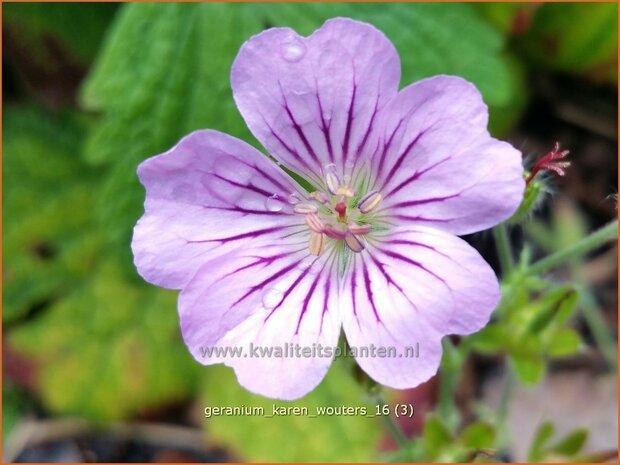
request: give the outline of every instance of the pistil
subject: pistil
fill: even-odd
[[[338,214],[338,218],[341,222],[346,220],[346,212],[347,208],[345,203],[343,201],[339,201],[335,206],[334,209]]]

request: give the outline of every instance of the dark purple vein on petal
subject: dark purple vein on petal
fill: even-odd
[[[444,202],[444,201],[459,197],[461,194],[460,192],[458,193],[449,195],[441,197],[437,197],[424,199],[411,200],[397,203],[385,208],[395,208],[393,209],[401,208],[405,208],[433,203]]]
[[[318,164],[319,166],[321,165],[320,161],[318,157],[314,151],[301,127],[295,118],[289,106],[285,96],[280,82],[278,82],[283,103],[284,109],[292,124],[294,129],[308,153]]]
[[[301,260],[298,260],[289,265],[286,266],[275,273],[268,278],[256,285],[251,287],[249,291],[247,292],[235,302],[231,306],[231,308],[235,306],[257,291],[262,289],[268,284],[273,281],[277,279],[281,276],[287,273],[298,265]]]
[[[335,162],[334,161],[333,147],[332,143],[330,130],[331,126],[331,122],[328,124],[325,119],[323,112],[322,104],[318,89],[318,83],[316,83],[316,77],[315,79],[316,95],[318,107],[319,112],[321,120],[321,130],[323,134],[326,144],[328,151],[328,155],[331,163]]]
[[[419,262],[400,254],[389,250],[383,249],[378,249],[385,255],[390,257],[410,264],[420,269],[421,269],[435,278],[440,281],[449,288],[450,288],[444,279],[435,273]]]
[[[305,224],[301,224],[299,225],[293,225],[301,228],[297,231],[295,231],[279,237],[281,238],[279,239],[287,239],[296,235],[303,234],[305,233],[308,236],[309,232],[306,225]]]
[[[280,144],[293,158],[299,161],[304,165],[306,169],[312,171],[312,168],[303,157],[301,157],[299,153],[294,149],[287,144],[267,122],[263,116],[264,125],[265,124],[272,135]]]
[[[318,157],[314,151],[307,138],[301,127],[294,117],[288,105],[285,100],[284,108],[292,124],[295,131],[302,142],[308,153],[320,166],[320,161]]]
[[[371,259],[385,278],[387,283],[393,285],[414,308],[417,312],[417,307],[410,299],[406,294],[400,285],[399,286],[393,278],[385,268],[385,264],[377,259],[375,256],[369,253]]]
[[[400,128],[400,127],[405,120],[409,120],[416,112],[422,113],[422,109],[428,102],[433,100],[434,97],[426,97],[414,107],[408,111],[402,117],[392,133],[387,143],[384,148],[381,158],[378,170],[375,178],[380,179],[380,175],[382,174],[384,164],[386,157],[394,137]],[[418,138],[431,127],[436,123],[432,123],[430,127],[421,131],[416,138]],[[385,181],[380,190],[384,190],[386,184]],[[384,179],[390,180],[391,174]]]
[[[356,95],[357,89],[357,85],[354,83],[353,87],[351,99],[348,111],[347,120],[347,124],[346,126],[342,149],[343,149],[343,166],[345,165],[348,158],[349,145],[352,127],[352,124],[354,117],[353,113]],[[355,76],[354,81],[355,83]]]
[[[250,238],[255,238],[267,234],[289,228],[296,225],[286,225],[284,226],[277,226],[266,228],[256,230],[248,232],[222,238],[218,238],[205,240],[186,240],[187,243],[204,243],[215,242],[224,243],[239,240]]]
[[[265,323],[285,301],[290,294],[298,285],[302,281],[304,277],[305,272],[301,272],[295,280],[287,289],[283,294],[282,300],[272,309],[263,322]]]
[[[276,179],[268,173],[259,167],[253,164],[247,162],[243,160],[241,160],[244,164],[257,172],[261,176],[270,182],[278,189],[283,192],[287,192],[289,189]],[[274,193],[272,192],[270,195]]]
[[[321,315],[321,319],[319,331],[321,334],[323,325],[324,317],[328,309],[328,304],[329,292],[331,288],[331,277],[329,273],[328,273],[325,281],[324,290],[323,307]]]
[[[391,276],[385,269],[385,264],[381,262],[373,255],[369,253],[368,254],[379,270],[385,278],[387,283],[390,284],[394,285],[402,294],[404,292],[403,291],[401,287],[395,282]]]
[[[330,271],[336,256],[333,248],[330,254],[319,271],[309,291],[304,300],[304,305],[299,317],[295,334],[297,336],[299,328],[312,296],[318,283],[326,268]],[[321,334],[325,315],[328,310],[329,289],[331,288],[331,279],[329,271],[326,276],[324,287],[323,305],[319,330],[319,334]],[[310,266],[305,270],[307,271],[316,261],[315,259]]]
[[[381,176],[387,153],[392,143],[395,136],[403,122],[405,118],[402,118],[398,123],[390,136],[387,141],[384,145],[383,149],[377,170],[375,174],[377,179]]]
[[[315,278],[310,287],[307,294],[306,294],[298,320],[294,335],[297,335],[303,318],[307,310],[309,303],[311,300],[319,281],[321,275],[319,272]]]
[[[251,214],[260,215],[274,216],[278,215],[282,215],[283,213],[282,211],[275,211],[263,210],[249,209],[243,208],[236,206],[228,207],[204,206],[201,206],[201,208],[209,210],[216,210],[231,211],[241,213],[245,215]]]
[[[351,294],[353,309],[353,313],[357,320],[357,314],[356,297],[355,293],[357,286],[357,282],[356,269],[355,262],[352,267],[351,278]],[[359,325],[359,320],[358,323]]]
[[[411,151],[415,146],[419,140],[426,132],[426,130],[423,130],[409,143],[405,149],[399,156],[397,160],[392,167],[389,172],[384,179],[383,186],[378,190],[384,190],[396,172],[401,166],[405,159]]]
[[[254,256],[250,257],[257,259],[253,262],[238,268],[230,272],[223,276],[223,278],[231,276],[239,272],[259,265],[263,265],[263,268],[270,265],[275,262],[281,259],[296,253],[294,250],[290,252],[285,252],[275,255],[266,257]]]
[[[319,258],[317,257],[312,263],[299,273],[299,275],[283,294],[283,298],[281,300],[271,311],[264,320],[265,323],[274,313],[277,309],[281,307],[292,291],[296,288],[306,275],[307,272],[316,261]]]
[[[362,264],[364,283],[366,293],[376,318],[377,322],[381,323],[381,319],[379,316],[375,303],[374,299],[374,295],[371,288],[370,289],[371,284],[366,264],[364,260],[362,260]]]
[[[403,181],[396,187],[386,194],[386,197],[396,194],[399,191],[404,187],[414,181],[418,179],[423,175],[443,163],[453,158],[450,156],[437,162],[426,168],[414,172],[413,175]]]
[[[426,217],[419,215],[404,215],[398,214],[400,215],[393,215],[389,217],[399,220],[408,221],[432,222],[446,223],[454,220],[454,218],[447,219],[431,218]]]
[[[269,192],[256,186],[251,183],[247,184],[243,184],[227,178],[218,174],[214,174],[214,178],[215,177],[233,186],[248,190],[268,197],[274,194],[273,192]]]
[[[295,332],[295,335],[297,335],[299,331],[300,326],[308,307],[317,286],[325,268],[327,265],[327,260],[321,268],[321,269],[317,274],[308,291],[304,299],[303,305],[298,320]],[[315,259],[310,266],[304,271],[307,271],[316,261]],[[325,311],[326,303],[325,299],[323,311]],[[322,329],[322,318],[321,320],[321,331]]]
[[[422,243],[414,241],[403,239],[392,239],[384,241],[378,241],[383,244],[396,245],[407,245],[417,247],[425,248],[431,250],[436,253],[443,256],[449,258],[449,255],[445,254],[434,247],[427,244]]]
[[[356,150],[356,157],[359,157],[361,155],[362,151],[365,147],[372,129],[374,122],[375,116],[376,118],[378,111],[379,97],[378,95],[370,120],[366,131],[361,141]]]

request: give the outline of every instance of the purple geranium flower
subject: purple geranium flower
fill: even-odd
[[[333,358],[315,355],[256,358],[249,347],[336,347],[342,327],[350,347],[396,347],[401,356],[409,346],[419,345],[419,357],[358,357],[358,363],[375,381],[394,388],[412,388],[437,373],[444,334],[470,334],[485,326],[500,297],[498,281],[492,269],[473,248],[456,236],[486,229],[510,217],[521,202],[524,186],[520,152],[507,143],[492,138],[487,131],[488,110],[475,86],[458,77],[438,76],[414,83],[399,91],[400,61],[393,44],[373,26],[347,19],[332,19],[306,39],[289,28],[272,28],[253,37],[243,45],[231,69],[234,100],[252,132],[278,163],[269,159],[245,142],[213,130],[194,131],[171,150],[143,162],[137,171],[146,191],[145,213],[136,226],[132,246],[138,271],[149,283],[180,290],[179,309],[182,335],[193,356],[203,364],[224,363],[234,368],[240,383],[249,390],[273,398],[294,399],[304,395],[321,382]],[[281,166],[305,177],[316,189],[307,193]],[[245,348],[243,355],[213,351],[227,347]]]

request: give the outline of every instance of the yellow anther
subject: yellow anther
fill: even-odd
[[[311,230],[310,237],[309,246],[309,250],[312,255],[319,256],[323,253],[325,244],[325,235]]]
[[[337,193],[339,188],[340,188],[340,181],[338,177],[335,173],[331,172],[327,172],[325,176],[325,180],[327,189],[328,189],[331,194],[335,194]]]
[[[371,212],[377,208],[381,202],[382,198],[381,194],[375,191],[368,194],[361,199],[358,204],[358,209],[363,213],[367,213]]]
[[[318,233],[323,232],[325,226],[317,214],[313,213],[305,216],[305,220],[306,224],[310,227],[311,230]]]
[[[315,205],[311,203],[299,203],[294,206],[294,209],[295,213],[304,214],[310,214],[318,212],[318,207]]]
[[[355,196],[355,191],[348,185],[344,184],[340,186],[339,187],[336,192],[337,195],[341,195],[350,198]]]
[[[355,235],[363,235],[369,233],[371,229],[371,225],[369,224],[360,225],[353,223],[349,225],[349,232],[350,232]]]
[[[323,204],[325,204],[329,203],[329,199],[326,194],[316,191],[311,193],[310,192],[309,196],[314,199]]]
[[[345,242],[349,249],[356,253],[357,253],[361,252],[364,248],[364,246],[362,242],[353,234],[349,233],[347,233],[344,239]]]

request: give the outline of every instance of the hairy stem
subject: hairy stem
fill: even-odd
[[[514,261],[510,242],[506,226],[504,223],[498,225],[493,229],[493,233],[497,252],[502,272],[504,277],[510,274],[514,265]]]
[[[584,254],[601,246],[613,239],[617,238],[618,230],[618,226],[617,221],[613,221],[586,237],[571,246],[550,255],[529,266],[528,272],[533,275],[542,273],[563,264],[572,259]]]

